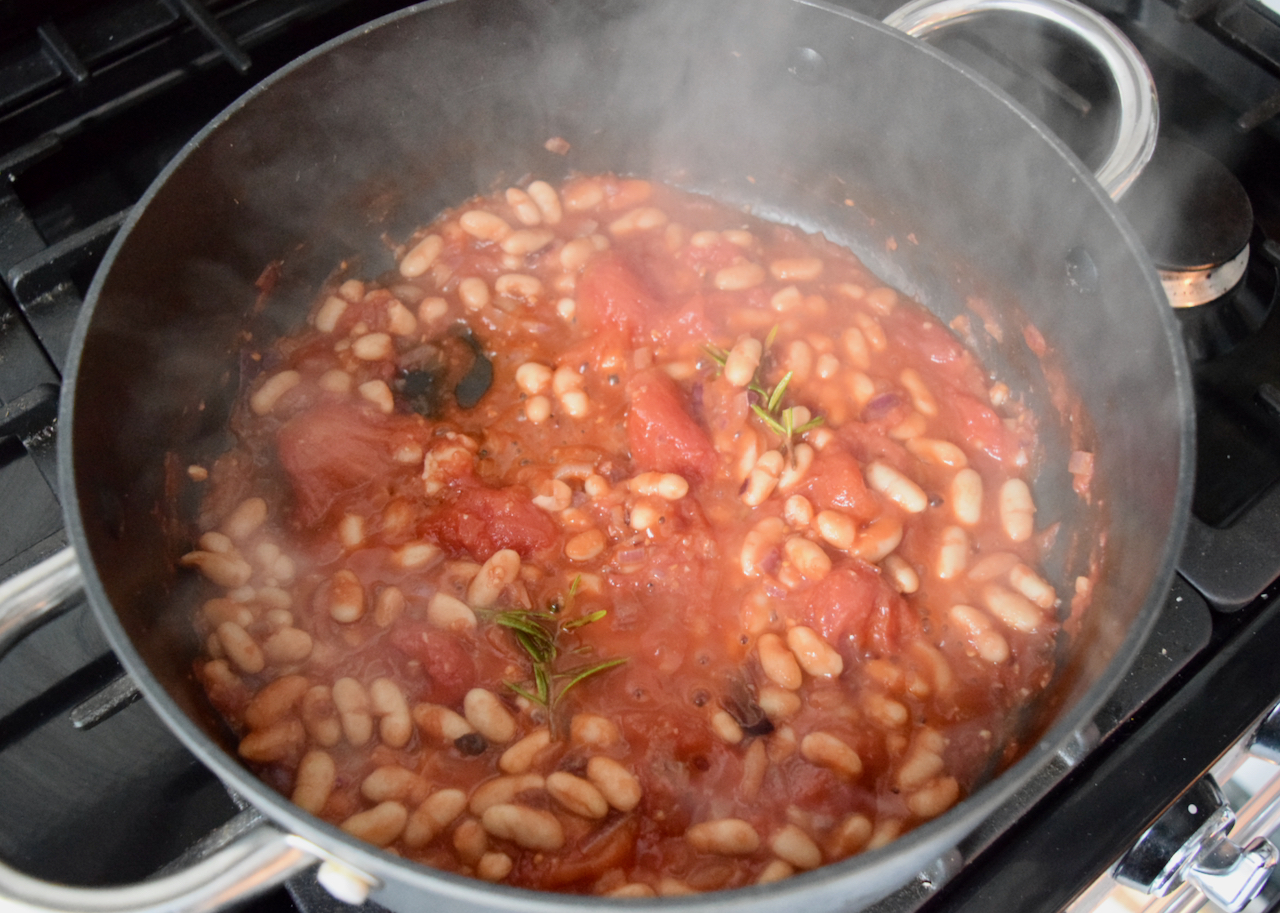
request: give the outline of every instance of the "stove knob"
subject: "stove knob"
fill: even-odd
[[[1119,883],[1147,894],[1163,897],[1184,881],[1194,885],[1212,902],[1229,913],[1240,913],[1261,890],[1280,856],[1275,847],[1263,837],[1242,848],[1227,837],[1235,822],[1235,816],[1214,778],[1205,775],[1157,820],[1116,865],[1113,875]]]

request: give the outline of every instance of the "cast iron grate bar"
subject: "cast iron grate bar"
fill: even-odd
[[[40,694],[19,706],[0,720],[0,750],[5,749],[41,727],[60,714],[82,703],[87,697],[100,691],[105,685],[121,675],[123,671],[114,653],[105,653],[53,684]]]
[[[166,5],[183,15],[212,43],[236,70],[242,74],[246,73],[251,67],[251,60],[248,55],[222,27],[204,5],[197,0],[166,0]]]
[[[48,21],[37,27],[36,31],[46,53],[72,81],[78,85],[87,81],[90,76],[89,70],[73,49],[63,34],[52,21]]]

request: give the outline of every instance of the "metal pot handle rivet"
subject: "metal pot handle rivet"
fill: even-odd
[[[983,13],[996,11],[1015,12],[1035,16],[1062,27],[1086,43],[1098,54],[1110,73],[1117,89],[1119,104],[1118,126],[1113,149],[1096,173],[1097,180],[1112,198],[1118,200],[1136,179],[1150,159],[1155,147],[1159,123],[1156,87],[1149,69],[1133,44],[1116,26],[1092,10],[1073,0],[913,0],[885,17],[884,23],[916,37],[922,37],[947,25],[963,21]]]
[[[228,845],[185,869],[135,885],[107,888],[58,885],[30,877],[0,862],[0,909],[8,913],[185,913],[215,909],[261,893],[329,856],[303,839],[265,824],[243,834]],[[61,614],[75,602],[68,600],[82,590],[83,577],[73,550],[68,547],[0,585],[0,658],[26,634]]]

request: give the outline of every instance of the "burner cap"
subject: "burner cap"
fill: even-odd
[[[1161,137],[1149,164],[1120,203],[1159,269],[1170,271],[1201,270],[1219,266],[1238,256],[1248,243],[1253,225],[1252,207],[1243,186],[1228,169],[1214,158],[1187,144]]]

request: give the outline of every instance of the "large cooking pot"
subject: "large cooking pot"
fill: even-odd
[[[74,337],[61,406],[59,455],[68,530],[74,547],[42,570],[34,601],[0,621],[12,633],[40,615],[79,574],[114,649],[154,708],[192,751],[271,821],[188,873],[120,891],[80,892],[0,871],[1,909],[207,910],[321,860],[325,883],[404,912],[434,901],[471,909],[543,911],[600,906],[602,901],[504,888],[426,869],[379,851],[298,810],[245,769],[191,672],[197,645],[186,610],[193,575],[180,569],[168,522],[189,495],[173,470],[225,450],[228,407],[239,387],[238,349],[296,325],[334,264],[357,257],[366,276],[393,265],[385,238],[403,239],[445,207],[530,174],[555,181],[572,170],[634,173],[674,183],[847,243],[882,277],[920,299],[946,322],[967,314],[983,358],[1039,413],[1046,457],[1034,483],[1042,523],[1062,523],[1048,567],[1061,594],[1098,558],[1092,608],[1064,626],[1059,676],[1025,721],[1026,753],[953,809],[890,845],[774,885],[654,902],[679,910],[847,909],[893,890],[947,852],[1085,726],[1137,652],[1166,593],[1188,510],[1192,464],[1191,394],[1184,355],[1155,272],[1102,186],[1057,140],[990,85],[917,40],[827,4],[789,0],[564,0],[457,0],[405,11],[318,50],[270,78],[195,138],[134,209],[94,282]],[[1067,464],[1073,447],[1096,451],[1091,502],[1073,494]],[[273,261],[280,265],[270,296],[254,282]],[[1132,160],[1107,179],[1118,190],[1134,176]],[[1139,146],[1155,136],[1148,118]]]

